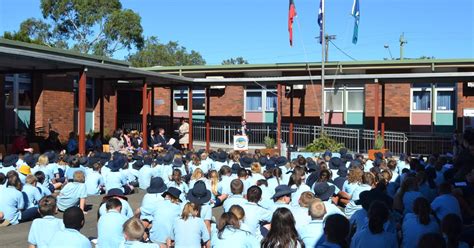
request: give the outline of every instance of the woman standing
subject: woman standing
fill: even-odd
[[[290,210],[286,208],[277,208],[273,214],[271,223],[271,227],[266,237],[262,240],[261,245],[262,248],[295,248],[304,247],[303,242],[298,238],[298,234],[295,227],[295,220]]]
[[[181,118],[181,124],[179,128],[179,134],[180,136],[179,143],[184,151],[188,149],[189,139],[189,125],[184,118]]]
[[[119,152],[123,150],[124,148],[124,143],[122,138],[123,134],[122,130],[120,129],[116,129],[118,130],[115,130],[112,137],[109,141],[109,151],[112,155],[115,152]]]

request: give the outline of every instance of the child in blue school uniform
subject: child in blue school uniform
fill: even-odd
[[[187,200],[194,203],[198,205],[200,205],[201,209],[200,214],[200,218],[203,219],[209,231],[211,230],[212,208],[211,204],[210,206],[211,192],[206,187],[205,183],[202,181],[197,181],[194,185],[194,187],[188,192],[187,196]]]
[[[162,194],[168,189],[161,177],[155,177],[151,179],[150,186],[146,189],[146,193],[143,198],[140,209],[140,218],[147,223],[151,223],[153,220],[153,214],[158,203],[164,200]],[[146,228],[149,225],[145,224]]]
[[[181,218],[176,219],[173,225],[170,239],[174,241],[174,248],[201,248],[203,243],[207,246],[210,239],[210,235],[204,222],[199,216],[200,207],[196,204],[189,202],[184,206],[184,208],[180,217]]]
[[[335,214],[327,217],[325,221],[324,228],[324,237],[319,241],[322,241],[315,246],[317,248],[345,248],[349,247],[347,240],[348,235],[349,237],[350,227],[349,222],[345,216],[337,214]]]
[[[23,195],[21,191],[22,185],[18,177],[18,174],[14,171],[10,171],[7,175],[7,180],[6,187],[1,189],[0,194],[2,198],[0,202],[0,212],[4,214],[3,220],[0,224],[2,226],[15,225],[19,223],[22,216],[21,212],[24,208],[25,204]]]
[[[85,169],[81,166],[80,162],[81,162],[79,157],[77,156],[73,156],[75,157],[71,157],[69,161],[69,166],[66,168],[65,173],[65,178],[70,182],[72,182],[74,179],[74,173],[77,171],[82,171],[85,175]]]
[[[31,246],[40,247],[46,247],[48,243],[53,237],[56,233],[65,229],[64,225],[63,220],[53,216],[57,213],[56,198],[52,196],[44,196],[39,202],[39,211],[42,217],[33,221],[29,233],[28,238],[28,242]]]
[[[181,192],[178,188],[171,187],[162,195],[166,199],[158,203],[155,207],[155,211],[153,214],[153,223],[152,227],[150,231],[150,240],[154,243],[160,244],[160,246],[168,244],[170,240],[172,228],[175,219],[179,217],[182,209],[180,197]]]
[[[99,217],[107,213],[106,205],[105,203],[108,199],[113,198],[117,199],[121,202],[122,206],[120,213],[126,217],[129,218],[133,217],[134,213],[133,210],[128,202],[128,198],[126,197],[121,189],[112,189],[107,192],[107,195],[104,196],[101,204],[98,211],[98,217]]]
[[[85,211],[87,192],[86,186],[84,182],[85,182],[85,177],[83,171],[76,171],[74,174],[73,181],[66,184],[59,194],[57,200],[58,209],[61,211],[64,211],[69,208],[74,206],[78,206],[84,211]]]
[[[134,188],[130,185],[127,183],[127,179],[124,174],[122,174],[120,170],[124,167],[127,162],[123,155],[117,154],[118,155],[114,155],[114,157],[113,161],[109,162],[109,164],[110,172],[108,173],[104,176],[105,188],[106,192],[107,192],[111,189],[117,189],[115,188],[121,189],[124,193],[126,195],[132,193]]]
[[[159,248],[159,244],[149,243],[144,243],[140,241],[144,239],[145,229],[145,228],[140,219],[134,217],[129,219],[123,224],[123,234],[125,238],[125,242],[123,244],[123,248]]]
[[[258,239],[253,235],[249,232],[240,229],[240,223],[237,217],[232,213],[228,212],[224,212],[219,219],[217,227],[217,232],[212,233],[211,243],[211,247],[214,248],[224,247],[229,248],[238,248],[243,247],[256,248],[260,247],[260,243]]]
[[[156,176],[156,172],[152,167],[153,162],[153,158],[149,155],[144,156],[143,165],[139,170],[138,173],[138,182],[139,188],[145,190],[150,186],[150,182],[151,178]]]
[[[92,171],[91,171],[87,174],[85,182],[88,196],[94,195],[98,195],[104,192],[104,181],[103,177],[100,173],[101,168],[101,164],[98,162],[92,165]]]
[[[25,208],[28,209],[33,207],[37,207],[39,202],[42,197],[40,190],[36,187],[37,181],[36,177],[33,175],[28,175],[26,178],[26,182],[23,186],[22,192],[27,196],[26,198],[27,200]]]
[[[37,181],[37,187],[42,195],[43,196],[47,196],[52,194],[52,193],[49,188],[50,187],[45,186],[45,176],[44,172],[40,171],[38,171],[33,175],[36,177]]]
[[[85,222],[83,210],[78,207],[70,207],[65,211],[63,216],[64,230],[57,231],[49,241],[46,247],[55,248],[60,248],[65,247],[65,241],[68,244],[74,244],[74,247],[81,248],[90,248],[92,247],[91,243],[87,237],[80,233],[80,231],[84,225]]]
[[[181,200],[184,201],[185,199],[185,195],[188,193],[189,189],[188,185],[184,182],[183,181],[182,177],[182,173],[180,169],[174,169],[173,172],[171,181],[168,182],[167,186],[169,187],[173,187],[177,188],[183,192],[183,194],[181,194]]]
[[[114,198],[110,198],[105,202],[107,212],[103,215],[100,218],[97,225],[98,234],[97,245],[100,247],[119,247],[124,241],[123,230],[122,226],[127,220],[127,218],[121,214],[120,214],[122,206],[120,200]]]

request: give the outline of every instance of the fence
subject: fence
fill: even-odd
[[[407,133],[386,131],[384,134],[385,147],[391,152],[396,155],[403,153],[416,154],[425,154],[452,152],[451,137],[445,134],[439,134]],[[340,143],[353,152],[360,153],[367,153],[369,149],[373,148],[375,135],[374,130],[344,128],[332,127],[325,127],[324,132],[330,137]],[[231,147],[233,142],[233,137],[241,126],[239,122],[234,122],[216,121],[214,120],[210,122],[210,142],[216,145]],[[267,136],[276,139],[277,135],[277,125],[274,123],[248,123],[246,128],[250,129],[249,142],[250,146],[264,146],[264,138]],[[303,148],[321,135],[321,126],[295,124],[293,128],[293,144],[300,148]],[[206,142],[206,128],[204,120],[193,120],[193,141]],[[170,118],[156,117],[151,121],[156,125],[165,128],[168,135],[172,135],[179,125],[179,118],[173,119],[173,126],[169,125]],[[135,129],[141,130],[141,120],[139,115],[134,117],[120,117],[119,124],[122,128]],[[283,123],[281,129],[282,140],[287,143],[289,142],[289,123]]]

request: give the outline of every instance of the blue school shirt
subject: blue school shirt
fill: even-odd
[[[134,213],[132,208],[131,208],[129,204],[126,200],[119,198],[118,198],[120,201],[122,205],[121,214],[126,217],[129,218],[133,217]],[[106,204],[104,203],[100,205],[99,210],[99,216],[101,216],[105,215],[107,211],[106,208]]]
[[[260,233],[259,224],[262,221],[271,222],[272,215],[273,213],[272,212],[253,202],[247,202],[242,205],[242,209],[243,208],[245,213],[245,217],[243,221],[249,228],[250,229],[249,231],[253,234]]]
[[[138,174],[138,178],[139,188],[145,190],[150,186],[150,182],[152,177],[154,177],[156,172],[152,169],[150,165],[145,165],[139,170]]]
[[[223,231],[219,238],[218,232],[213,232],[211,239],[211,248],[219,248],[223,247],[228,248],[260,248],[260,242],[255,236],[248,232],[230,227],[226,227]]]
[[[338,244],[333,243],[326,241],[322,242],[322,243],[317,245],[317,246],[314,247],[318,248],[340,248],[342,247]]]
[[[54,174],[51,168],[47,165],[43,166],[38,166],[37,164],[37,166],[31,169],[31,173],[34,175],[36,172],[41,171],[45,174],[45,178],[44,182],[46,183],[52,182],[50,181],[54,178]]]
[[[200,217],[205,221],[210,221],[212,218],[212,207],[209,202],[207,203],[203,203],[205,204],[201,205],[201,210]]]
[[[159,248],[159,246],[158,244],[150,243],[145,243],[138,241],[128,241],[128,240],[121,244],[120,248]]]
[[[66,229],[56,232],[55,234],[48,244],[48,248],[63,248],[65,247],[65,243],[70,244],[74,244],[74,248],[90,248],[92,247],[91,243],[88,238],[75,229],[65,228]]]
[[[356,187],[353,192],[352,197],[350,201],[347,205],[345,209],[345,215],[349,218],[356,211],[362,208],[362,206],[355,203],[355,201],[359,200],[360,195],[363,191],[367,191],[371,190],[371,186],[365,184],[361,184]]]
[[[48,242],[55,236],[56,232],[58,232],[65,229],[62,219],[57,218],[51,215],[48,215],[41,218],[33,220],[29,231],[28,240],[29,243],[36,246],[38,248],[47,247]]]
[[[26,202],[26,206],[25,209],[27,209],[33,207],[37,207],[40,200],[41,200],[42,196],[39,189],[38,188],[34,186],[29,184],[25,184],[23,187],[22,192],[24,192],[26,194],[28,202]]]
[[[351,183],[347,181],[345,181],[343,185],[342,190],[343,191],[352,196],[352,195],[354,191],[360,184],[356,182],[355,183]]]
[[[111,209],[105,214],[100,217],[97,226],[98,234],[97,245],[100,247],[108,247],[113,248],[118,246],[125,241],[123,233],[123,225],[127,220],[127,218],[114,209]]]
[[[78,206],[79,204],[80,199],[85,198],[87,197],[87,193],[86,186],[84,183],[73,182],[71,183],[67,183],[61,191],[57,198],[57,206],[59,210],[64,211],[69,207]]]
[[[4,174],[4,175],[8,175],[6,174],[11,171],[15,171],[17,169],[13,166],[8,166],[10,167],[4,167],[0,168],[0,172]]]
[[[413,213],[413,205],[415,200],[420,197],[425,197],[418,191],[407,191],[409,192],[405,192],[403,196],[404,214],[411,213]]]
[[[308,208],[304,207],[302,207],[298,205],[299,206],[291,206],[291,208],[290,210],[294,217],[295,221],[295,228],[297,229],[302,227],[303,226],[308,224],[311,220],[311,218],[308,212]]]
[[[230,186],[231,182],[234,178],[233,178],[229,176],[225,176],[225,175],[221,177],[221,181],[218,184],[218,192],[222,194],[226,194],[230,195],[231,194],[231,190]]]
[[[424,234],[429,233],[439,233],[440,231],[439,226],[435,219],[431,217],[431,221],[426,226],[420,223],[417,214],[409,213],[405,215],[403,220],[402,231],[402,235],[403,239],[402,243],[402,247],[407,248],[416,248],[419,240]]]
[[[210,239],[210,235],[204,222],[201,218],[190,216],[186,221],[181,218],[176,219],[172,226],[171,239],[175,241],[174,248],[201,248],[201,241],[206,242]]]
[[[42,196],[47,196],[52,194],[52,193],[48,187],[49,183],[48,184],[44,183],[46,184],[37,184],[37,188],[39,189]]]
[[[137,181],[139,175],[139,171],[132,168],[131,167],[133,165],[129,165],[131,166],[127,169],[125,169],[121,171],[123,175],[127,178],[127,182],[130,183],[136,181]]]
[[[166,240],[171,237],[172,226],[175,220],[180,216],[181,212],[181,206],[173,203],[169,200],[165,200],[160,202],[156,206],[155,211],[153,214],[153,223],[152,227],[150,231],[150,240],[156,243],[166,243]]]
[[[298,188],[296,185],[292,185],[291,187],[292,189],[296,189],[296,191],[291,194],[291,203],[289,203],[293,206],[298,206],[299,204],[299,199],[302,193],[308,191],[312,191],[310,187],[304,183],[302,183]]]
[[[107,173],[104,177],[104,181],[105,189],[107,192],[111,189],[117,188],[122,190],[123,191],[124,191],[123,186],[127,184],[127,180],[125,176],[119,171],[117,172],[111,172]]]
[[[438,219],[441,220],[447,215],[452,213],[458,215],[462,220],[462,217],[461,212],[458,200],[451,194],[443,194],[435,198],[431,204],[431,207],[435,214]]]
[[[92,195],[99,195],[100,193],[100,189],[104,184],[104,180],[102,176],[99,172],[95,171],[91,171],[93,172],[88,173],[86,177],[85,184],[87,189],[87,193],[89,196]]]
[[[324,237],[324,221],[322,220],[311,220],[308,224],[298,229],[298,233],[301,239],[305,245],[305,247],[315,247],[315,246],[318,242],[323,235]]]
[[[24,209],[25,204],[24,199],[22,192],[18,190],[12,186],[8,186],[1,189],[0,194],[0,210],[4,215],[4,219],[9,221],[13,225],[18,224],[21,218],[21,214],[20,210]]]
[[[246,203],[248,202],[243,196],[243,195],[239,194],[241,195],[232,195],[226,199],[223,203],[223,207],[225,212],[228,212],[230,209],[232,205],[237,205],[242,206]]]
[[[390,248],[398,248],[398,244],[396,234],[384,231],[382,233],[374,234],[367,228],[365,228],[354,235],[351,242],[350,247],[353,248],[379,247]]]
[[[174,181],[169,181],[167,184],[167,188],[174,187],[180,190],[181,192],[180,198],[183,203],[186,199],[186,196],[189,190],[189,188],[187,184],[186,183],[182,181],[180,185],[179,185]]]
[[[141,212],[140,218],[142,219],[146,219],[150,221],[154,220],[153,219],[153,214],[155,210],[156,206],[160,201],[164,201],[164,198],[162,197],[162,193],[146,193],[143,198],[140,209],[140,214]]]

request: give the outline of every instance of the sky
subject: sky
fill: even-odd
[[[298,16],[294,23],[293,47],[289,46],[288,29],[288,0],[122,0],[123,7],[137,11],[141,17],[145,37],[156,36],[162,42],[177,41],[189,50],[193,49],[201,53],[208,64],[220,64],[224,59],[241,56],[253,64],[305,62],[321,61],[321,46],[315,37],[319,36],[319,27],[317,23],[317,15],[320,0],[294,0]],[[350,14],[353,0],[326,0],[326,34],[337,35],[333,43],[345,53],[329,45],[329,61],[368,60],[380,60],[390,57],[388,49],[383,46],[388,45],[394,58],[399,58],[399,37],[403,32],[407,41],[404,52],[405,57],[416,58],[423,56],[433,56],[440,59],[461,58],[474,58],[474,0],[360,0],[359,42],[355,45],[351,43],[354,19]],[[41,18],[40,0],[0,0],[0,33],[17,30],[22,21],[30,17]],[[123,59],[129,52],[124,50],[115,54],[114,58]]]

